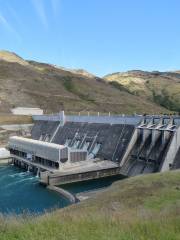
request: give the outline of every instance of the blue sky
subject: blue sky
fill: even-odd
[[[26,59],[31,59],[56,64],[60,66],[72,68],[82,68],[100,76],[113,72],[130,70],[134,69],[151,70],[175,70],[180,69],[180,0],[0,0],[0,49],[5,49],[15,52]]]

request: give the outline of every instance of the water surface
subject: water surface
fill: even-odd
[[[109,187],[112,183],[123,178],[122,176],[113,176],[109,177],[98,179],[91,180],[80,182],[68,184],[62,185],[61,187],[70,192],[74,194],[91,191],[98,190]]]
[[[69,201],[65,199],[58,194],[49,190],[42,186],[38,182],[38,178],[32,175],[32,173],[24,172],[18,168],[14,166],[4,166],[0,165],[0,212],[4,214],[14,213],[19,214],[26,212],[40,214],[48,210],[56,208],[61,208],[67,206],[69,203]]]
[[[69,201],[58,194],[40,185],[37,177],[33,176],[32,173],[22,171],[22,170],[14,166],[6,165],[0,165],[0,213],[7,214],[19,214],[26,213],[41,214],[47,211],[58,208],[62,208],[69,205]],[[87,181],[78,183],[68,184],[61,186],[63,188],[74,194],[89,191],[101,189],[109,186],[115,181],[120,179],[120,177],[109,177],[107,178]]]

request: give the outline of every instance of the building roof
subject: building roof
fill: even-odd
[[[12,138],[11,136],[9,140],[12,141],[10,140],[20,141],[22,142],[35,144],[47,147],[49,147],[57,149],[61,149],[66,148],[66,146],[53,143],[46,142],[32,139],[20,137],[18,136],[13,136]]]

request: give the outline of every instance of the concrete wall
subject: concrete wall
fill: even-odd
[[[60,121],[79,122],[97,123],[101,123],[120,124],[132,124],[136,125],[140,123],[143,119],[144,117],[142,116],[117,115],[70,115],[64,115],[64,112],[60,112],[60,113],[49,115],[41,115],[43,116],[34,115],[33,118],[35,120],[54,121]],[[158,123],[162,118],[164,123],[168,123],[170,121],[171,117],[172,116],[151,116],[149,115],[145,117],[145,122],[147,123],[147,124],[152,121],[153,118],[154,123]],[[178,116],[173,116],[174,122],[176,125],[180,126],[180,117]]]
[[[48,188],[48,189],[58,193],[59,194],[67,199],[72,203],[76,203],[77,201],[76,197],[74,195],[67,191],[59,187],[54,186],[50,185],[46,187]]]
[[[33,115],[32,117],[34,121],[53,121],[57,122],[58,121],[62,121],[62,116],[60,115],[40,115],[42,116],[38,115]]]
[[[168,150],[166,156],[160,169],[161,173],[162,172],[169,170],[170,170],[170,165],[174,164],[173,163],[180,146],[180,126],[175,133],[174,131],[174,135],[167,150]]]
[[[139,116],[131,116],[133,117],[127,116],[124,117],[120,116],[66,116],[66,121],[73,122],[80,122],[97,123],[101,123],[118,124],[130,124],[137,125],[140,121],[143,118]]]
[[[120,163],[120,167],[122,167],[127,159],[129,155],[137,140],[138,135],[138,131],[137,127],[134,131],[134,132],[130,141],[127,148],[125,153]]]
[[[131,124],[136,125],[142,120],[142,116],[103,116],[80,116],[76,115],[72,116],[68,115],[67,116],[63,116],[63,114],[58,114],[56,115],[46,115],[38,116],[34,115],[33,118],[33,120],[38,121],[36,120],[51,121],[59,121],[74,122],[78,122],[97,123],[101,123],[118,124]]]
[[[49,174],[49,176],[41,178],[41,182],[45,184],[54,185],[58,186],[61,185],[76,182],[86,181],[89,180],[102,178],[110,176],[119,175],[120,171],[121,170],[117,167],[115,168],[107,169],[103,169],[99,170],[91,171],[77,173],[73,173],[64,175],[58,174]]]

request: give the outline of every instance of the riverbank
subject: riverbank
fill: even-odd
[[[180,171],[173,171],[169,172],[134,177],[113,183],[111,187],[91,198],[78,204],[72,205],[63,209],[57,210],[39,217],[28,216],[3,218],[0,219],[0,239],[5,240],[13,240],[15,239],[22,240],[26,239],[31,240],[55,240],[64,239],[68,240],[75,239],[82,240],[86,239],[91,240],[97,239],[106,240],[116,240],[120,239],[127,240],[139,239],[144,240],[176,240],[180,239],[180,189],[179,185],[180,179]]]
[[[80,201],[84,201],[90,198],[95,197],[96,197],[96,195],[104,192],[108,190],[106,189],[111,187],[109,186],[110,187],[105,187],[101,189],[93,190],[82,192],[76,194],[76,198]]]

